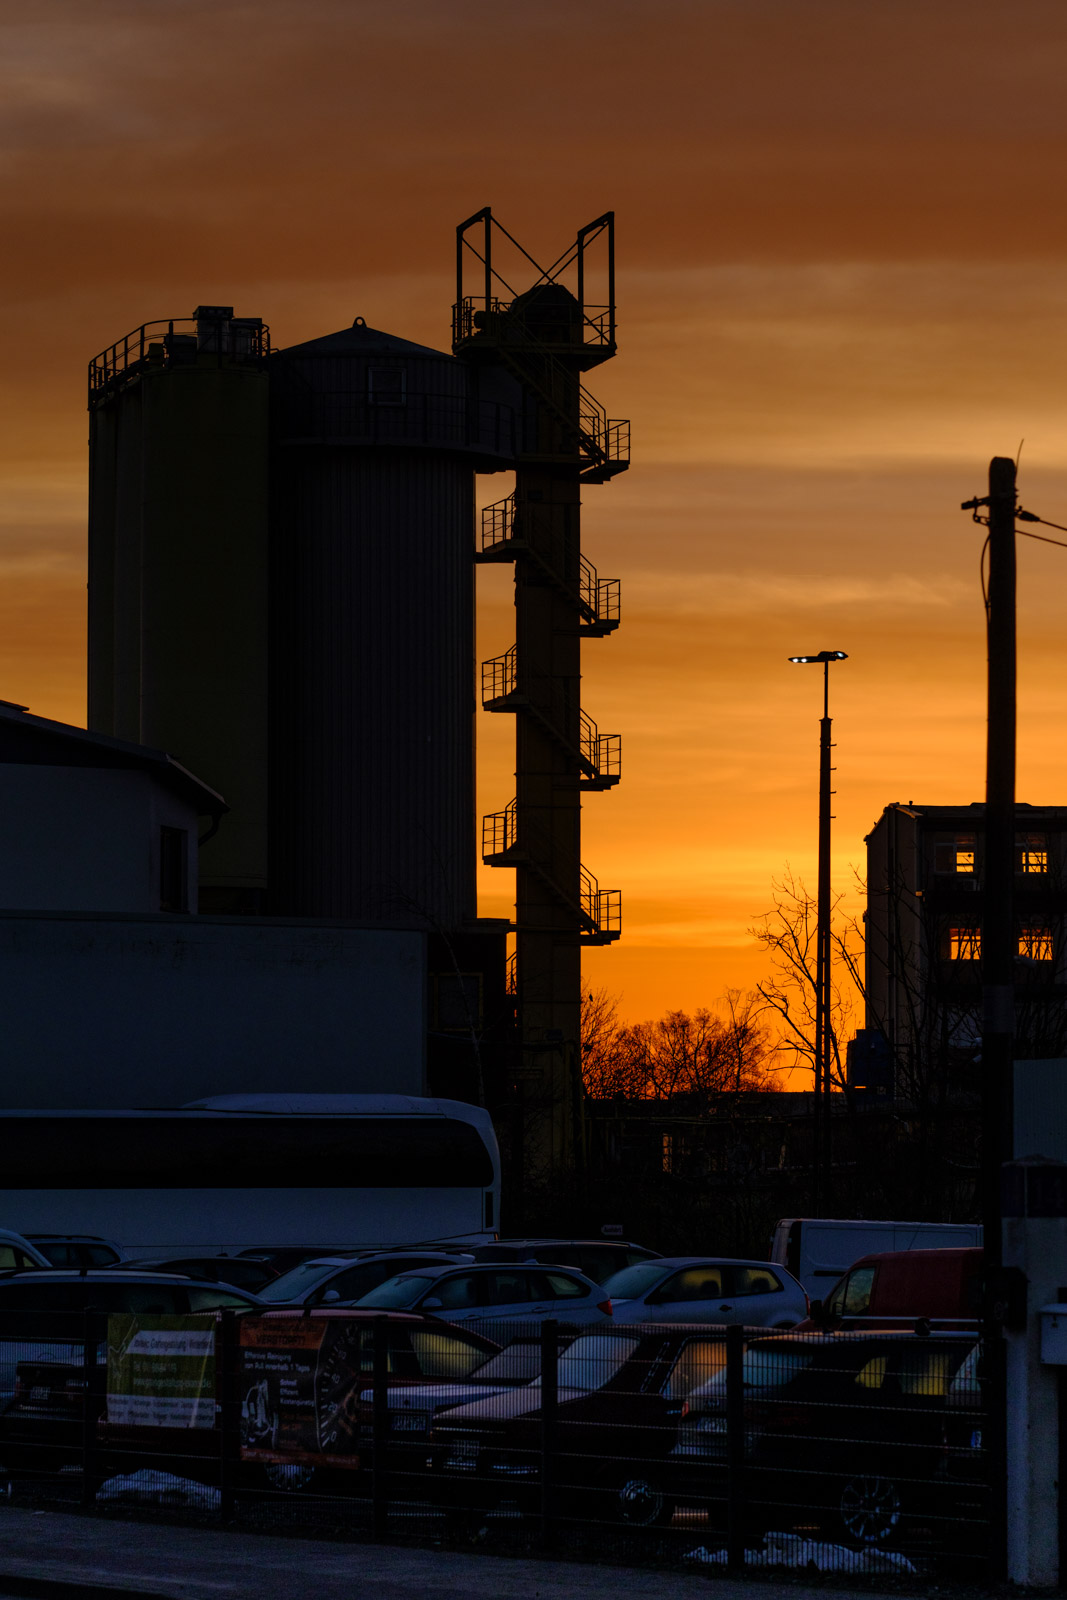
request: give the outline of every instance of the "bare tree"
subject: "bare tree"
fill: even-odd
[[[777,1089],[775,1048],[759,1015],[759,997],[732,989],[725,994],[726,1016],[701,1008],[692,1013],[671,1011],[657,1021],[647,1021],[623,1027],[617,1021],[617,1006],[601,991],[589,994],[583,1009],[583,1063],[586,1092],[593,1099],[623,1097],[636,1100],[678,1102],[684,1099],[696,1109],[722,1094]]]
[[[779,1032],[778,1047],[793,1067],[806,1069],[814,1075],[816,1056],[816,965],[817,900],[787,866],[782,877],[772,883],[772,906],[750,931],[770,957],[770,975],[756,986],[765,1008],[777,1015]],[[844,919],[839,912],[845,895],[837,894],[831,909],[831,944],[834,957],[831,973],[830,1058],[828,1065],[831,1084],[843,1090],[848,1086],[842,1045],[854,1030],[857,1006],[863,997],[862,970],[862,931],[854,919]]]
[[[601,1100],[639,1097],[644,1089],[640,1069],[622,1043],[626,1031],[618,1020],[618,1000],[603,989],[589,991],[583,987],[581,1021],[582,1074],[585,1092],[592,1099]]]

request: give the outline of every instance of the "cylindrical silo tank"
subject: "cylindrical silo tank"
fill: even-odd
[[[514,451],[515,392],[448,355],[368,328],[360,319],[349,329],[278,352],[271,359],[270,905],[277,914],[456,928],[475,916],[474,735],[474,471],[510,465]]]
[[[256,913],[263,908],[268,862],[267,770],[268,524],[268,331],[259,319],[235,318],[229,306],[200,306],[191,318],[144,325],[101,353],[90,365],[89,648],[88,726],[95,731],[166,749],[226,799],[230,815],[200,853],[200,910]]]

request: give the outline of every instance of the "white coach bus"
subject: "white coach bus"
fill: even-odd
[[[0,1113],[0,1225],[30,1233],[83,1233],[114,1239],[134,1258],[238,1251],[258,1245],[379,1246],[438,1240],[493,1240],[499,1214],[500,1154],[488,1112],[461,1102],[394,1095],[224,1095],[174,1109],[11,1111]]]

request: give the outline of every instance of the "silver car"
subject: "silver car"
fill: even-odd
[[[361,1297],[402,1272],[423,1267],[435,1267],[472,1260],[467,1253],[411,1249],[351,1256],[343,1254],[323,1254],[297,1264],[259,1290],[260,1299],[273,1307],[307,1308],[356,1303]]]
[[[554,1318],[564,1327],[606,1322],[612,1315],[612,1303],[605,1289],[574,1269],[550,1266],[473,1264],[465,1267],[438,1267],[398,1274],[356,1302],[361,1309],[374,1308],[428,1312],[452,1323],[475,1324],[496,1321],[539,1323]]]
[[[609,1278],[602,1287],[612,1302],[614,1321],[626,1323],[659,1323],[740,1324],[757,1327],[788,1328],[805,1319],[808,1313],[808,1300],[804,1288],[782,1267],[765,1261],[699,1257],[664,1257],[631,1266]]]

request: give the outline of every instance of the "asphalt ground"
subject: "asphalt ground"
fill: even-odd
[[[690,1576],[644,1569],[362,1544],[338,1544],[233,1531],[125,1522],[73,1513],[0,1507],[0,1600],[128,1600],[131,1595],[147,1600],[336,1600],[637,1600],[765,1600],[780,1594],[792,1600],[885,1600],[886,1589],[870,1590],[841,1584],[813,1586],[791,1579],[734,1580],[715,1574]]]

